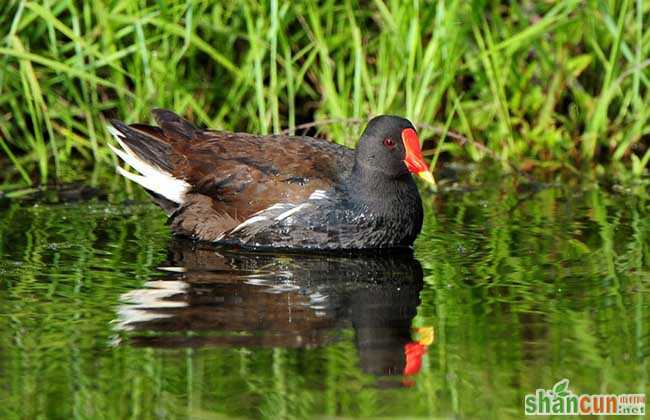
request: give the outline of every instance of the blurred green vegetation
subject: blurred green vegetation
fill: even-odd
[[[565,0],[541,2],[441,1],[261,1],[216,2],[204,0],[170,1],[119,0],[107,1],[44,0],[40,1],[7,0],[0,4],[0,171],[4,185],[67,180],[98,168],[111,169],[114,159],[105,146],[108,137],[103,124],[108,116],[130,121],[148,121],[150,107],[168,107],[207,127],[265,133],[291,131],[300,123],[320,122],[326,136],[352,146],[363,124],[371,114],[388,113],[402,114],[421,126],[422,136],[436,141],[434,164],[439,156],[479,160],[487,156],[521,167],[580,167],[622,162],[635,176],[645,173],[650,157],[648,142],[650,134],[650,3],[642,0]]]

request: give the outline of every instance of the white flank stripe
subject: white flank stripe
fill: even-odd
[[[278,210],[292,205],[289,203],[278,203],[262,211],[263,212]]]
[[[291,209],[284,212],[275,218],[275,220],[280,221],[303,209],[309,205],[308,203],[304,203],[292,209]]]
[[[327,198],[327,196],[326,191],[322,190],[316,190],[310,195],[309,199],[312,200],[318,200]]]
[[[172,201],[181,204],[184,200],[185,193],[190,189],[190,185],[186,182],[176,178],[161,169],[142,160],[126,145],[122,139],[122,134],[114,127],[108,124],[107,129],[112,134],[123,150],[120,150],[109,144],[112,151],[126,163],[137,171],[143,175],[137,175],[129,172],[120,167],[117,167],[118,172],[127,178],[156,193]]]
[[[217,241],[230,234],[235,233],[247,226],[257,223],[270,220],[268,218],[273,216],[270,214],[274,211],[281,210],[286,208],[290,208],[275,218],[277,222],[299,211],[309,205],[306,203],[296,206],[290,203],[277,203],[269,207],[253,214],[253,216],[238,225],[230,231],[223,235],[222,235],[214,240]]]
[[[278,210],[291,205],[290,203],[277,203],[267,208],[261,210],[251,215],[251,217],[257,216],[260,215],[265,214],[274,210]]]
[[[238,231],[246,226],[259,222],[263,220],[268,220],[267,217],[259,215],[260,216],[255,216],[246,220],[237,226],[232,230],[228,233],[234,233]]]

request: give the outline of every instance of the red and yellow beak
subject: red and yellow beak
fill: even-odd
[[[402,130],[402,138],[406,153],[404,161],[409,171],[417,175],[434,187],[436,186],[435,180],[428,168],[421,151],[419,139],[414,129],[409,128]]]
[[[419,340],[406,343],[404,347],[405,359],[405,366],[403,372],[403,376],[412,376],[417,374],[420,372],[422,365],[422,358],[427,352],[428,347],[434,342],[434,329],[430,326],[426,326],[413,329],[419,336]],[[404,386],[411,386],[415,384],[411,379],[405,378],[403,382]]]

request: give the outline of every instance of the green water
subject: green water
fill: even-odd
[[[318,257],[293,255],[252,255],[172,241],[162,212],[144,200],[125,202],[119,195],[59,204],[52,200],[0,200],[0,418],[251,418],[320,417],[523,418],[523,396],[567,378],[574,393],[647,393],[649,389],[650,317],[650,203],[644,186],[605,185],[569,180],[559,184],[535,182],[487,171],[466,176],[436,195],[425,195],[427,217],[423,233],[416,244],[415,256]],[[423,354],[412,356],[407,369],[405,349],[413,345]]]

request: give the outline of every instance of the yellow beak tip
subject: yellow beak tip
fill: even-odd
[[[436,182],[431,172],[427,171],[429,170],[423,170],[425,171],[418,172],[417,175],[433,187],[436,188]]]

